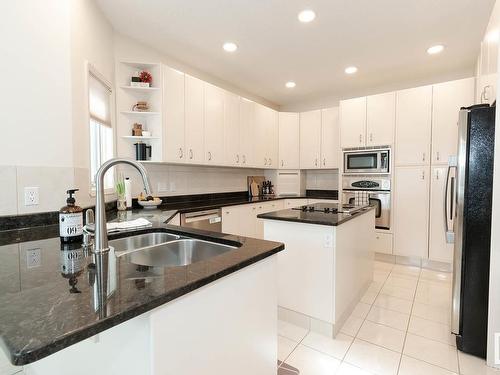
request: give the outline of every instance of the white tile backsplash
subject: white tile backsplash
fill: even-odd
[[[338,190],[339,180],[339,169],[334,169],[332,170],[306,170],[306,189],[313,190]]]

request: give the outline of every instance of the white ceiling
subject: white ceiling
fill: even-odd
[[[453,72],[473,72],[481,41],[495,0],[141,0],[96,0],[117,31],[154,47],[167,55],[279,105],[288,105],[327,95],[348,96],[372,88],[425,80]],[[297,13],[304,8],[314,9],[317,19],[308,25],[297,22]],[[427,56],[426,49],[437,42],[447,47],[441,55]],[[236,42],[239,47],[237,53],[229,54],[221,49],[222,43],[229,40]],[[360,70],[355,76],[344,75],[344,67],[355,64]],[[283,87],[287,80],[294,80],[298,86],[292,90]]]

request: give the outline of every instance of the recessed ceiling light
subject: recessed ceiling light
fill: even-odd
[[[308,23],[314,20],[316,16],[315,12],[309,9],[308,9],[301,11],[298,15],[298,19],[299,21],[304,23]]]
[[[294,88],[296,85],[296,83],[292,81],[288,81],[290,82],[286,82],[285,86],[288,88]]]
[[[238,48],[238,46],[233,42],[227,42],[223,44],[223,49],[228,52],[235,52]]]
[[[500,38],[500,31],[498,30],[491,30],[486,36],[486,40],[491,43],[498,42]]]
[[[431,55],[437,54],[441,53],[444,49],[444,46],[442,45],[436,45],[432,46],[427,49],[427,53]]]
[[[358,68],[354,66],[350,66],[345,69],[345,73],[348,74],[353,74],[357,72],[358,70]]]

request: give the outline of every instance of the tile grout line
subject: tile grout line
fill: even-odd
[[[417,285],[414,292],[414,295],[410,311],[409,317],[404,336],[403,345],[401,350],[401,354],[398,365],[396,374],[399,374],[401,368],[401,364],[404,351],[408,334],[408,331],[410,323],[413,310],[413,308],[416,296],[418,285],[420,279],[421,271],[421,267],[419,273],[417,280]]]

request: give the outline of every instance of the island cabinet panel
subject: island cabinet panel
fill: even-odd
[[[334,259],[333,244],[333,227],[298,223],[284,222],[265,220],[265,240],[285,240],[285,251],[278,255],[278,303],[280,307],[295,311],[326,322],[333,322],[333,299],[334,295],[333,286]],[[331,246],[325,248],[324,244],[327,237],[331,238]]]
[[[395,217],[394,221],[395,225],[394,252],[395,255],[420,257],[423,258],[428,258],[428,220],[429,198],[429,167],[425,166],[415,167],[397,167],[395,177]]]
[[[277,323],[276,255],[214,282],[156,310],[151,316],[152,375],[176,374],[189,375],[256,375],[276,375],[277,349]]]

